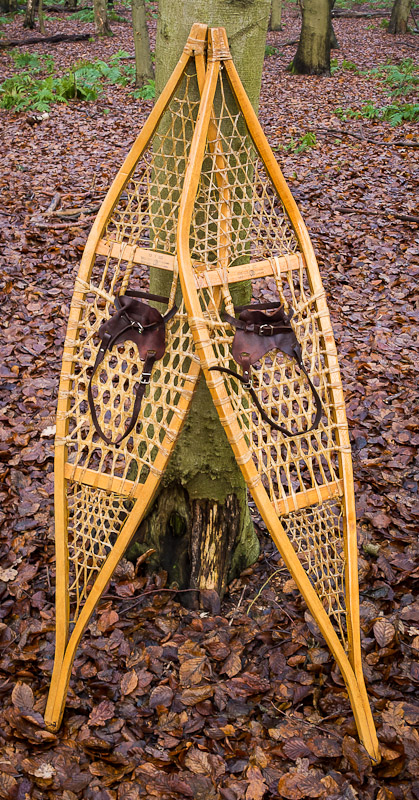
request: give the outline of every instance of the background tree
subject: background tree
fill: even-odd
[[[139,529],[140,548],[154,547],[156,551],[154,566],[159,564],[169,571],[169,580],[176,580],[182,588],[214,589],[222,595],[228,577],[232,577],[257,558],[259,547],[247,504],[247,489],[213,405],[205,380],[201,376],[187,420],[163,479],[162,487],[151,513]],[[193,21],[199,21],[212,26],[225,25],[237,67],[255,109],[258,105],[267,28],[270,10],[270,0],[196,0],[160,0],[156,50],[156,74],[157,94],[161,91],[180,55]],[[152,291],[161,294],[167,293],[166,276],[157,271],[152,277]],[[250,299],[248,292],[243,298]],[[239,294],[234,301],[239,302]]]
[[[340,49],[340,47],[334,30],[333,25],[331,18],[330,19],[330,43],[331,49]],[[330,16],[335,4],[336,0],[330,0],[329,4],[330,8]]]
[[[282,31],[282,0],[272,0],[271,9],[271,15],[270,20],[269,27],[271,31]]]
[[[109,24],[107,12],[107,4],[106,0],[93,0],[94,17],[96,33],[100,36],[112,36],[112,32]]]
[[[25,28],[34,29],[35,25],[36,0],[27,0],[26,4],[26,8],[24,21],[23,26]]]
[[[136,81],[136,87],[142,87],[146,82],[154,77],[153,68],[151,58],[146,16],[145,0],[132,0],[132,13],[133,29],[135,49]]]
[[[409,15],[410,15],[412,4],[412,0],[395,0],[392,8],[388,31],[390,34],[405,34],[407,31]]]
[[[0,0],[0,12],[3,13],[10,13],[14,11],[17,11],[17,0]]]
[[[38,13],[39,25],[40,33],[45,36],[45,26],[44,17],[43,4],[43,0],[38,0]]]
[[[298,48],[290,68],[291,72],[298,74],[309,74],[330,75],[331,22],[330,11],[330,0],[304,0],[302,7],[302,24]]]

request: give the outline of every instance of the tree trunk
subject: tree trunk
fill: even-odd
[[[388,30],[388,32],[392,34],[403,34],[407,33],[408,21],[412,4],[412,0],[395,0],[392,10]]]
[[[332,21],[330,16],[330,48],[333,49],[340,49],[340,45],[339,44],[334,30]],[[335,5],[336,0],[329,0],[330,15]]]
[[[307,74],[330,75],[330,56],[331,26],[329,0],[304,0],[302,25],[298,49],[289,71],[295,74]]]
[[[3,13],[10,13],[17,10],[17,0],[0,0],[0,12]]]
[[[183,588],[214,589],[222,596],[227,582],[256,560],[259,547],[247,504],[247,489],[213,404],[205,379],[201,376],[186,422],[163,479],[161,491],[150,514],[141,526],[137,546],[140,550],[151,545],[157,550],[154,565],[161,564],[169,573],[169,580],[176,580]],[[157,94],[161,91],[179,57],[193,21],[200,21],[209,25],[226,27],[234,60],[253,105],[257,110],[270,5],[270,0],[229,0],[160,0],[156,50],[156,74]],[[164,295],[167,291],[166,276],[159,269],[151,277],[150,291]],[[249,288],[246,284],[233,299],[237,302],[249,300]]]
[[[45,36],[46,31],[45,30],[44,16],[43,7],[43,0],[39,0],[38,11],[39,25],[40,33]]]
[[[34,29],[35,25],[35,0],[27,0],[26,7],[25,17],[23,27],[25,28]]]
[[[112,36],[112,32],[109,23],[107,13],[107,7],[106,0],[93,0],[94,16],[96,33],[100,36]]]
[[[154,77],[150,51],[149,40],[146,18],[145,0],[132,0],[132,15],[135,50],[136,80],[136,86],[141,87],[150,79]]]
[[[282,31],[282,0],[272,0],[271,10],[271,14],[269,27],[271,31]]]

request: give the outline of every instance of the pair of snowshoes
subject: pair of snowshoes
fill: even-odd
[[[57,730],[61,722],[73,660],[80,638],[114,570],[150,506],[188,412],[201,369],[237,461],[263,519],[344,677],[361,741],[374,761],[379,761],[378,745],[362,673],[360,642],[356,528],[351,454],[336,348],[323,287],[307,230],[234,67],[224,29],[195,24],[177,65],[105,198],[87,241],[74,292],[66,338],[58,402],[55,474],[56,554],[56,657],[45,719],[49,729]],[[262,303],[235,310],[230,290],[240,281],[263,282]],[[148,313],[129,298],[153,293],[165,282],[167,302],[145,297]],[[141,338],[154,323],[159,329],[159,352]],[[164,347],[162,341],[159,319],[164,319]],[[115,301],[121,322],[116,326]]]

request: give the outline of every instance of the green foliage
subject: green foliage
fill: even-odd
[[[413,59],[409,58],[404,60],[397,65],[392,64],[380,65],[365,74],[382,79],[388,88],[389,94],[395,97],[404,96],[412,92],[419,84],[419,66],[414,63]]]
[[[116,12],[113,10],[108,10],[108,20],[112,22],[120,22],[124,23],[128,22],[127,18],[124,16],[120,15]]]
[[[78,11],[70,15],[70,19],[77,20],[83,22],[94,22],[94,13],[93,8],[83,8]]]
[[[330,62],[331,71],[331,75],[333,75],[339,71],[351,71],[357,74],[359,73],[359,69],[354,62],[344,59],[340,65],[337,58],[332,58]]]
[[[380,22],[379,27],[382,29],[388,29],[389,25],[389,20],[385,19],[382,19]]]
[[[93,8],[89,8],[85,7],[70,15],[70,18],[83,22],[90,23],[94,23],[94,12]],[[123,16],[118,14],[114,10],[108,9],[107,17],[109,21],[120,22],[127,22],[127,18]]]
[[[335,113],[343,120],[350,118],[362,118],[381,121],[388,121],[393,127],[404,122],[411,122],[419,119],[419,104],[399,103],[395,103],[382,107],[377,107],[371,101],[358,110],[337,108]]]
[[[407,95],[415,90],[419,84],[419,66],[409,57],[397,65],[389,63],[381,65],[362,74],[382,81],[389,95],[394,98]],[[340,107],[335,112],[341,119],[356,118],[362,118],[380,121],[386,121],[395,126],[407,122],[416,121],[419,117],[419,105],[415,103],[405,103],[395,102],[382,106],[375,105],[373,101],[370,101],[359,109],[348,108],[344,109]]]
[[[279,145],[277,149],[285,149],[286,151],[295,153],[297,155],[312,147],[316,146],[317,142],[315,133],[309,131],[302,136],[301,136],[299,140],[295,140],[292,136],[288,145]]]
[[[144,99],[146,100],[155,98],[155,82],[153,79],[149,79],[146,84],[141,87],[137,89],[132,93],[135,99]]]
[[[98,93],[97,88],[78,70],[71,70],[62,77],[49,76],[43,79],[34,79],[30,72],[24,72],[5,80],[0,86],[0,107],[20,111],[26,111],[30,109],[40,112],[48,112],[52,103],[68,103],[68,101],[77,99],[84,100],[95,100]]]
[[[51,75],[43,79],[34,78],[33,73],[41,69],[39,60],[35,63],[34,58],[20,60],[32,66],[32,71],[21,72],[6,80],[0,86],[0,107],[22,111],[32,109],[41,112],[48,111],[52,103],[67,103],[72,100],[78,100],[90,101],[95,100],[102,91],[104,80],[113,85],[123,85],[132,84],[135,78],[135,68],[131,65],[122,65],[120,60],[128,55],[125,51],[120,50],[110,58],[109,64],[101,60],[77,62],[67,73],[59,77]],[[53,64],[52,59],[47,62],[51,69]],[[153,84],[153,94],[148,96],[154,96],[154,81]],[[43,57],[45,62],[49,57]],[[18,54],[22,56],[32,54]]]
[[[54,58],[50,55],[40,55],[36,53],[24,52],[17,51],[11,51],[11,56],[16,67],[20,69],[23,68],[29,68],[32,72],[37,72],[44,70],[51,72],[54,66]]]
[[[270,45],[266,45],[265,48],[265,57],[269,57],[275,55],[279,53],[279,49],[277,47]]]

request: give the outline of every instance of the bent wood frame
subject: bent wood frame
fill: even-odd
[[[206,380],[225,431],[243,475],[265,523],[275,543],[320,629],[342,673],[351,703],[360,739],[373,761],[379,763],[380,757],[375,729],[362,672],[360,640],[356,526],[352,466],[343,394],[333,333],[318,267],[308,233],[296,204],[275,159],[231,59],[224,29],[212,29],[209,33],[209,40],[206,81],[201,95],[201,106],[191,148],[179,212],[178,229],[179,274],[190,326]],[[345,572],[349,657],[345,651],[318,596],[315,591],[278,517],[278,511],[270,500],[252,458],[252,453],[239,424],[222,377],[216,377],[208,370],[216,365],[207,322],[203,315],[198,293],[199,279],[194,270],[189,247],[193,211],[207,142],[213,103],[221,66],[225,68],[233,94],[268,175],[282,202],[294,229],[306,264],[312,291],[316,294],[321,310],[321,331],[328,355],[327,365],[340,440],[340,472],[342,479],[336,489],[339,494],[343,493],[345,513]],[[311,505],[315,500],[309,491],[300,493],[299,507]],[[242,274],[247,266],[241,266]]]
[[[178,404],[179,414],[175,414],[171,422],[164,448],[158,453],[145,483],[136,487],[133,496],[135,503],[93,584],[69,637],[69,562],[67,520],[67,481],[70,477],[94,488],[101,488],[109,492],[120,492],[122,487],[127,495],[134,487],[130,481],[98,473],[93,470],[74,467],[67,462],[67,448],[64,442],[68,429],[67,413],[69,409],[71,386],[71,369],[75,346],[65,345],[60,381],[55,452],[55,529],[56,551],[56,641],[54,666],[45,714],[45,724],[51,730],[56,731],[61,724],[74,657],[83,632],[98,602],[118,563],[154,498],[164,469],[179,434],[194,391],[200,368],[198,360],[192,358],[189,373],[185,374],[183,387]],[[71,340],[79,325],[82,312],[81,305],[97,254],[103,253],[102,237],[107,222],[122,192],[154,134],[184,74],[190,59],[194,57],[198,81],[203,82],[205,74],[205,41],[207,26],[197,23],[192,26],[190,34],[180,59],[110,188],[94,222],[83,253],[71,306],[66,337]],[[143,254],[148,253],[148,259],[142,259],[140,263],[159,267],[161,261],[173,271],[175,267],[174,258],[167,255],[143,250]],[[107,245],[104,252],[110,254]]]

